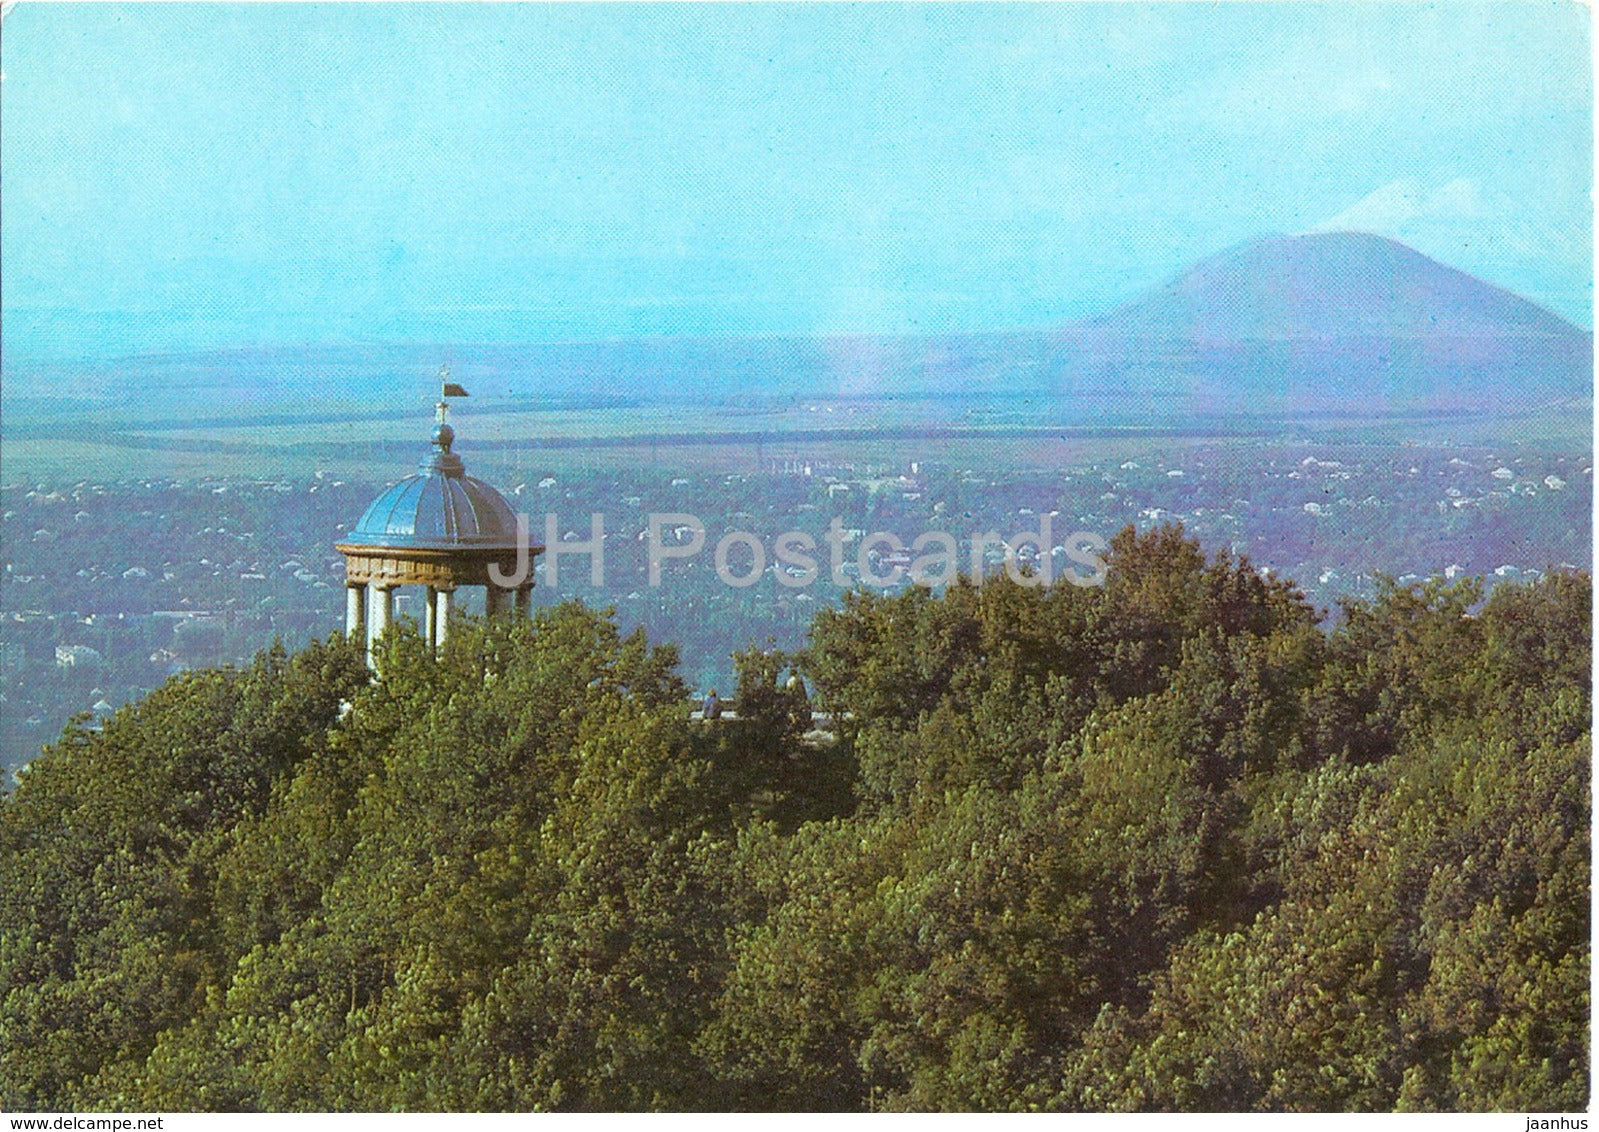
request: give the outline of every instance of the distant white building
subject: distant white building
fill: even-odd
[[[104,664],[104,657],[100,652],[90,647],[81,645],[65,645],[56,647],[56,662],[59,668],[90,667],[97,667]]]

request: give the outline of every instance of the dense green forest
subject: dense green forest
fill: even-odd
[[[34,762],[0,812],[0,1105],[7,1109],[959,1109],[1572,1110],[1588,1103],[1591,580],[1555,573],[1531,585],[1393,585],[1323,621],[1293,586],[1166,529],[1114,539],[1105,586],[1028,588],[1003,578],[885,596],[858,592],[817,615],[803,653],[741,655],[736,721],[695,721],[673,655],[576,602],[540,610],[530,622],[465,620],[437,662],[412,634],[393,638],[377,681],[339,635],[292,655],[275,648],[247,667],[185,673],[94,729],[75,726]],[[836,740],[802,738],[812,706],[836,719]]]

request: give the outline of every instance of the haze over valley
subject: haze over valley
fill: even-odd
[[[941,336],[677,338],[513,345],[465,342],[280,348],[183,354],[38,360],[8,357],[4,389],[11,476],[66,452],[113,460],[120,447],[135,466],[151,451],[258,454],[269,469],[277,452],[336,462],[352,440],[379,445],[413,435],[409,422],[434,365],[446,360],[473,388],[478,450],[589,447],[596,440],[664,445],[781,442],[796,445],[900,438],[934,443],[1006,436],[1034,440],[1127,429],[1214,435],[1243,430],[1255,436],[1342,419],[1378,422],[1439,415],[1525,418],[1553,410],[1562,417],[1591,395],[1592,336],[1544,309],[1384,238],[1355,232],[1264,238],[1209,257],[1147,295],[1097,317],[1050,329]]]

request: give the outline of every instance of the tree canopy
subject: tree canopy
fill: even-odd
[[[437,660],[412,633],[392,637],[376,680],[341,636],[239,668],[186,673],[97,727],[69,726],[0,806],[0,1107],[66,1109],[1577,1110],[1588,1103],[1591,580],[1554,573],[1531,585],[1395,584],[1325,623],[1292,585],[1168,528],[1115,538],[1104,587],[1027,587],[1003,576],[887,595],[858,592],[818,614],[802,653],[740,653],[735,718],[697,721],[671,649],[619,633],[611,616],[571,602],[520,621],[465,619]]]

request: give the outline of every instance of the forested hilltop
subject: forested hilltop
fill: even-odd
[[[234,668],[185,673],[94,729],[68,729],[0,807],[0,1108],[31,1109],[1582,1109],[1588,1100],[1591,579],[1554,573],[1533,584],[1391,586],[1324,625],[1294,587],[1166,529],[1115,538],[1103,588],[1025,588],[1005,579],[882,596],[856,593],[817,616],[804,654],[741,656],[737,720],[695,721],[672,653],[575,602],[539,611],[532,622],[465,620],[439,662],[399,635],[376,682],[341,637]],[[786,682],[792,665],[837,724],[837,742],[801,738],[809,709]]]

